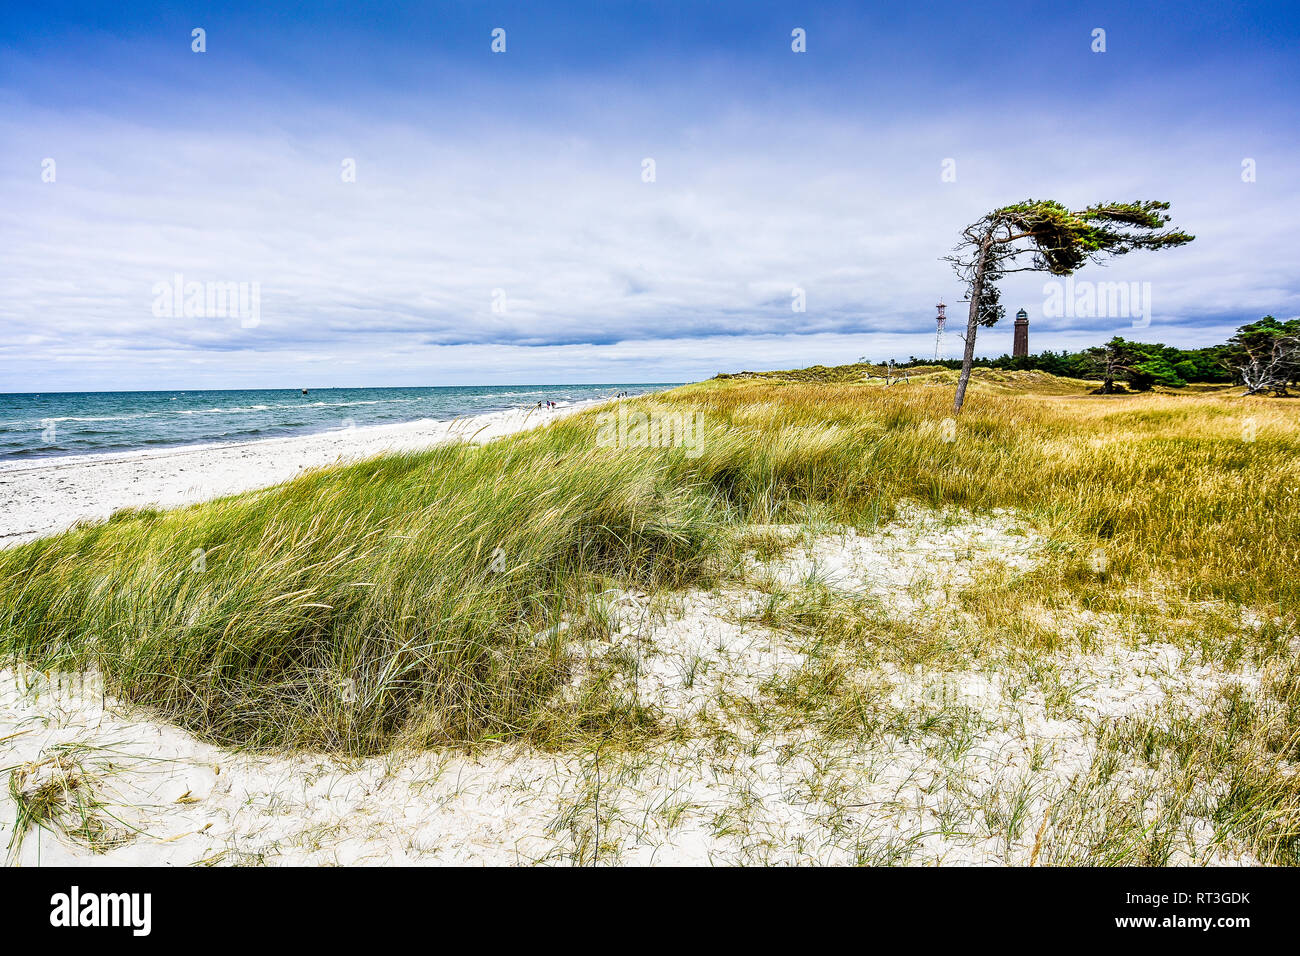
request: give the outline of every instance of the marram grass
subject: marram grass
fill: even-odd
[[[892,387],[733,379],[687,387],[631,407],[705,416],[698,450],[601,447],[594,413],[480,447],[452,446],[315,471],[281,486],[167,512],[136,511],[0,553],[0,654],[50,668],[97,668],[115,695],[144,704],[209,740],[245,747],[299,747],[366,754],[398,746],[467,745],[515,737],[552,747],[593,737],[637,740],[662,732],[655,717],[616,692],[617,681],[588,681],[581,697],[561,693],[570,676],[566,642],[607,629],[597,597],[612,586],[661,591],[715,582],[728,575],[746,525],[797,519],[807,505],[863,526],[887,517],[900,499],[976,508],[1014,506],[1048,535],[1062,556],[1002,599],[1132,609],[1133,595],[1157,592],[1174,608],[1224,604],[1271,622],[1272,650],[1296,625],[1300,405],[1225,395],[1047,396],[989,386],[972,393],[955,433],[949,423],[950,389],[918,383]],[[1006,625],[989,613],[990,633]]]

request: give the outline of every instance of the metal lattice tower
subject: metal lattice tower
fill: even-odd
[[[941,301],[936,306],[937,310],[936,323],[937,327],[936,334],[934,358],[935,362],[939,360],[941,353],[942,340],[945,328],[946,320],[946,305]]]

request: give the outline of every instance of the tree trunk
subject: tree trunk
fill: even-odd
[[[979,322],[979,310],[985,275],[985,270],[988,252],[991,244],[991,237],[986,236],[982,242],[971,290],[971,297],[964,348],[962,368],[957,386],[954,402],[954,416],[961,412],[972,369],[977,329]]]

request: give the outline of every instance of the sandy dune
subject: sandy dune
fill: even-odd
[[[1116,754],[1113,775],[1093,780],[1110,720],[1171,713],[1199,714],[1229,684],[1258,692],[1262,674],[1250,667],[1224,674],[1165,642],[1130,644],[1106,626],[1092,651],[1063,650],[1048,662],[994,654],[950,668],[902,670],[888,663],[852,662],[845,675],[876,711],[869,732],[835,735],[799,720],[777,720],[769,688],[819,671],[819,639],[772,629],[757,618],[773,587],[797,590],[815,582],[854,596],[887,617],[912,621],[958,616],[950,596],[983,574],[1022,573],[1042,559],[1043,542],[1006,511],[981,517],[908,510],[877,532],[769,526],[802,542],[780,559],[751,562],[746,578],[713,592],[692,590],[657,601],[630,591],[610,598],[618,625],[611,641],[574,642],[573,694],[610,653],[634,654],[640,662],[626,692],[682,733],[643,749],[545,753],[505,744],[349,759],[311,754],[245,753],[204,743],[146,710],[113,700],[94,675],[41,673],[23,664],[0,668],[0,749],[22,795],[51,787],[71,794],[53,822],[17,833],[18,810],[9,787],[0,787],[0,839],[8,863],[21,865],[370,864],[1014,864],[1069,861],[1104,835],[1115,800],[1132,800],[1154,812],[1176,768],[1152,766],[1135,756]],[[1173,859],[1180,863],[1254,863],[1253,857],[1217,841],[1215,824],[1191,804],[1177,807]],[[755,703],[767,717],[756,724],[747,714]],[[1022,824],[1005,825],[1012,809]]]

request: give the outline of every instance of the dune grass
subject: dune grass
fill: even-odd
[[[1148,629],[1175,631],[1209,660],[1264,659],[1284,653],[1297,627],[1300,455],[1296,405],[1216,394],[1101,397],[976,390],[954,431],[947,388],[912,385],[892,388],[766,380],[716,380],[633,403],[649,413],[703,415],[699,450],[601,447],[594,413],[480,447],[452,446],[312,472],[282,486],[167,512],[135,511],[0,553],[0,654],[48,668],[97,669],[114,695],[152,707],[205,739],[242,747],[296,747],[365,754],[402,746],[474,745],[510,738],[556,748],[596,738],[636,743],[666,732],[652,714],[611,689],[617,682],[588,681],[578,699],[560,693],[571,673],[565,643],[607,629],[598,598],[610,588],[631,585],[652,593],[714,583],[732,574],[750,525],[795,519],[808,505],[860,527],[883,520],[898,502],[1019,509],[1050,537],[1057,558],[976,601],[983,639],[1039,650],[1053,638],[1028,622],[1028,609],[1080,607],[1142,619]]]

